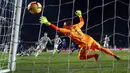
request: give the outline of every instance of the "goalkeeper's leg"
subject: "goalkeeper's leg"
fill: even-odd
[[[110,55],[114,57],[115,59],[120,60],[119,56],[118,56],[108,49],[106,48],[101,48],[101,51],[105,52],[105,53]]]
[[[115,59],[120,60],[120,58],[114,53],[110,50],[106,48],[101,47],[100,44],[98,44],[95,40],[94,44],[94,48],[95,48],[101,51],[114,57]]]
[[[99,55],[97,54],[89,54],[89,49],[83,48],[84,49],[80,49],[78,56],[79,59],[82,60],[86,60],[92,58],[94,58],[96,62],[98,59]]]

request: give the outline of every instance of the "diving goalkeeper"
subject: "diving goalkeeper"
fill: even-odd
[[[78,10],[74,13],[79,17],[80,22],[76,24],[72,25],[70,21],[64,23],[64,24],[63,28],[60,28],[56,26],[50,22],[49,22],[45,16],[41,16],[40,19],[40,23],[43,24],[50,26],[51,28],[67,36],[74,42],[77,44],[78,44],[78,45],[80,49],[78,56],[79,59],[82,60],[86,60],[92,58],[96,59],[94,60],[97,61],[99,56],[98,54],[89,54],[90,49],[91,50],[95,51],[93,50],[99,50],[106,53],[107,54],[108,54],[114,57],[115,59],[120,60],[120,58],[115,54],[113,52],[106,48],[101,47],[101,45],[90,36],[86,34],[83,33],[81,29],[83,27],[84,23],[84,19],[82,18],[82,14],[80,10]]]

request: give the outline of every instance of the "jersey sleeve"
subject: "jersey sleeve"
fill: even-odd
[[[50,24],[50,27],[55,30],[63,34],[67,34],[71,32],[70,31],[64,28],[60,28],[54,25],[55,24]]]
[[[77,24],[75,25],[78,26],[80,28],[82,28],[84,24],[84,20],[83,17],[79,17],[80,22]]]

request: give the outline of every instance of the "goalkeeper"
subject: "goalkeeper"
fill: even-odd
[[[94,60],[97,61],[99,56],[98,54],[89,54],[90,49],[91,50],[95,51],[93,50],[99,50],[106,53],[107,54],[108,54],[114,57],[115,59],[120,60],[120,58],[115,54],[113,52],[106,48],[101,47],[99,43],[95,41],[92,37],[88,35],[83,33],[81,29],[83,27],[84,23],[84,19],[82,18],[82,14],[80,10],[78,10],[74,13],[79,17],[80,22],[74,25],[73,26],[69,20],[69,22],[65,22],[63,28],[60,28],[49,22],[45,16],[40,17],[40,23],[43,24],[50,26],[51,28],[69,37],[70,39],[71,37],[71,40],[77,44],[78,44],[78,45],[80,49],[78,56],[79,59],[82,60],[86,60],[92,58],[96,59]]]

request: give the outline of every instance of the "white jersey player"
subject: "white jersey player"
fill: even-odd
[[[52,44],[51,40],[50,39],[47,35],[47,33],[44,33],[44,36],[42,37],[41,38],[37,43],[38,45],[36,48],[36,52],[35,57],[36,57],[45,49],[48,42],[48,41]]]
[[[62,42],[61,38],[59,38],[59,35],[56,35],[53,41],[54,41],[54,48],[53,53],[54,55],[57,50],[58,52],[58,47],[61,42]]]
[[[104,47],[108,48],[109,46],[109,42],[110,40],[108,36],[106,35],[105,34],[104,43],[103,47]]]

